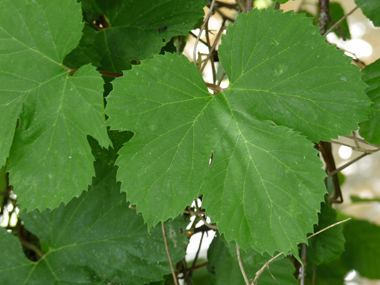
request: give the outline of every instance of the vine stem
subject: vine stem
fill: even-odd
[[[173,265],[170,254],[167,241],[167,237],[165,227],[164,222],[162,222],[162,229],[164,241],[166,250],[168,257],[168,258],[170,265],[175,285],[178,285],[178,281],[177,278]]]
[[[276,259],[283,254],[281,253],[279,253],[264,264],[264,265],[261,269],[256,272],[256,275],[251,285],[255,285],[257,282],[259,278],[259,277],[268,266],[268,270],[269,268],[269,263],[273,262]],[[313,234],[307,237],[309,239],[333,227],[343,223],[351,219],[352,218],[348,218],[348,219],[343,220],[333,224]]]
[[[17,234],[21,244],[26,248],[27,248],[35,252],[40,258],[44,257],[44,254],[37,246],[30,242],[24,239],[21,230],[22,232],[22,226],[20,226],[17,230]]]
[[[328,177],[330,177],[336,174],[349,166],[362,158],[366,156],[371,153],[364,153],[354,159],[350,161],[338,168],[332,171],[328,174]]]
[[[353,9],[347,14],[338,21],[328,30],[322,35],[325,36],[326,36],[336,28],[338,27],[341,22],[345,20],[345,19],[359,8],[357,5],[354,9]]]
[[[196,39],[196,40],[193,51],[193,60],[196,65],[196,56],[197,46],[199,42],[200,38],[200,37],[211,14],[215,3],[215,0],[213,0],[210,6],[210,8],[209,12],[206,17],[202,26]]]
[[[245,271],[243,263],[241,257],[240,249],[237,243],[236,244],[236,248],[237,256],[241,272],[245,281],[246,285],[250,285],[247,275]]]

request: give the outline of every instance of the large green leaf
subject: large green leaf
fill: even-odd
[[[347,268],[357,270],[361,276],[373,279],[380,279],[380,247],[379,243],[380,235],[380,227],[366,221],[355,220],[351,220],[344,225],[344,230],[343,232],[346,239],[345,250],[342,256],[343,262]]]
[[[203,203],[213,220],[219,222],[218,227],[230,239],[236,239],[245,248],[253,246],[260,251],[291,250],[296,253],[296,241],[306,241],[305,233],[312,231],[312,224],[318,220],[316,215],[325,190],[322,182],[324,175],[312,144],[303,137],[284,127],[275,127],[266,122],[260,122],[250,115],[231,111],[231,105],[222,92],[214,97],[209,94],[195,66],[182,56],[167,54],[144,62],[114,81],[114,89],[109,96],[106,112],[109,117],[108,124],[116,129],[136,131],[135,137],[120,151],[118,178],[122,183],[122,190],[127,192],[127,197],[142,213],[149,226],[178,215],[201,192],[204,196]],[[208,170],[210,154],[214,153],[214,162]],[[209,169],[211,173],[203,180],[205,174]]]
[[[90,66],[84,66],[72,76],[68,76],[70,72],[61,65],[62,60],[79,42],[83,26],[80,5],[74,0],[66,1],[64,6],[59,0],[45,1],[32,1],[20,0],[14,1],[0,0],[0,83],[1,87],[0,106],[0,158],[3,164],[9,152],[9,164],[7,168],[10,172],[11,183],[15,188],[15,193],[19,195],[18,202],[22,207],[31,210],[36,208],[43,209],[56,207],[62,202],[67,202],[88,187],[94,174],[93,164],[94,160],[86,137],[90,135],[97,139],[105,147],[109,145],[106,129],[102,127],[103,121],[102,77]],[[15,132],[16,123],[19,119],[19,125]]]
[[[355,3],[361,8],[364,15],[368,18],[373,22],[374,26],[379,27],[380,25],[380,2],[377,0],[355,0]]]
[[[243,276],[238,262],[235,243],[227,243],[223,237],[219,236],[214,238],[208,251],[208,258],[209,262],[207,266],[209,273],[209,284],[216,284],[220,285],[227,284],[244,284]],[[270,273],[267,268],[260,277],[258,283],[259,284],[299,284],[293,275],[295,268],[289,259],[280,257],[269,265]],[[253,249],[250,249],[245,252],[241,250],[241,257],[248,278],[253,280],[257,271],[272,257],[268,255],[263,256]],[[272,274],[276,279],[276,280],[272,278]]]
[[[232,109],[240,112],[252,114],[259,119],[270,120],[279,125],[283,125],[299,131],[313,141],[328,140],[335,138],[339,135],[347,135],[352,131],[357,129],[357,123],[366,120],[370,102],[364,91],[366,86],[361,80],[361,74],[356,66],[350,65],[350,58],[343,58],[343,53],[332,46],[326,45],[325,39],[318,34],[318,28],[312,25],[311,19],[302,14],[284,13],[270,9],[259,11],[255,9],[248,14],[241,14],[239,18],[234,24],[230,25],[219,49],[219,58],[230,80],[230,89],[225,92],[227,98],[232,104]]]
[[[309,242],[309,246],[307,249],[307,256],[309,260],[317,265],[323,263],[327,263],[337,258],[341,255],[344,250],[345,239],[342,232],[344,226],[338,225],[332,228],[325,231],[311,238]],[[337,222],[336,217],[336,212],[329,204],[323,203],[321,207],[321,213],[319,214],[319,218],[318,225],[314,227],[314,232],[321,230]]]
[[[360,125],[360,135],[365,138],[369,142],[375,144],[380,145],[380,134],[379,130],[380,124],[380,59],[365,68],[363,72],[364,74],[363,79],[368,85],[366,92],[369,97],[373,102],[373,115],[365,122]]]
[[[119,167],[118,180],[122,182],[122,191],[127,192],[127,197],[142,213],[149,226],[154,225],[170,217],[174,217],[181,213],[188,204],[198,195],[203,176],[207,169],[212,150],[211,144],[218,139],[218,132],[219,120],[213,112],[218,111],[218,107],[223,112],[225,103],[213,99],[194,64],[189,62],[186,57],[173,54],[157,55],[151,60],[142,61],[141,65],[135,66],[129,71],[125,71],[123,77],[118,78],[112,82],[114,88],[108,97],[106,112],[109,117],[107,123],[115,129],[132,131],[136,133],[134,138],[119,152],[120,156],[116,162]]]
[[[5,258],[0,267],[0,284],[102,284],[106,283],[141,284],[162,280],[164,275],[171,272],[164,244],[161,226],[154,228],[148,233],[147,228],[142,218],[126,204],[125,194],[120,194],[120,183],[116,182],[116,168],[114,164],[116,156],[116,150],[107,151],[98,146],[95,141],[91,140],[94,155],[97,159],[95,163],[96,175],[89,190],[67,204],[52,211],[47,210],[43,212],[33,211],[21,216],[26,228],[38,236],[49,249],[42,259],[34,263],[25,258],[21,251],[20,246],[10,234],[2,234],[0,244],[2,253]],[[185,234],[181,234],[181,228],[185,228],[187,224],[182,217],[165,224],[171,256],[174,263],[184,258],[188,239]],[[119,148],[132,134],[112,134],[115,147]]]
[[[340,53],[326,44],[306,18],[292,13],[283,14],[270,10],[258,11],[254,10],[248,15],[241,15],[223,39],[219,56],[229,73],[232,87],[214,96],[208,93],[205,85],[195,67],[183,57],[175,55],[156,56],[152,59],[144,61],[113,82],[114,88],[109,97],[106,112],[109,117],[108,123],[113,129],[134,131],[136,136],[120,151],[118,179],[122,182],[122,191],[126,191],[129,201],[137,206],[149,226],[177,215],[200,194],[204,195],[203,204],[212,220],[228,240],[236,240],[244,248],[253,247],[260,252],[298,252],[296,242],[307,242],[305,234],[311,231],[325,191],[322,181],[325,175],[312,143],[299,134],[300,131],[317,141],[356,128],[357,121],[365,119],[370,101],[362,90],[364,86],[360,79],[360,73],[345,60]],[[282,119],[289,115],[290,120],[281,119],[274,110],[281,107],[277,104],[299,109],[282,114]],[[273,120],[288,127],[274,126],[256,118]],[[271,76],[277,67],[279,79],[273,80]],[[334,118],[344,113],[350,113],[350,118]],[[213,155],[213,164],[209,167],[210,155]],[[283,31],[273,39],[276,30]],[[292,53],[295,59],[289,62],[289,57]],[[263,98],[268,98],[268,102],[262,105]],[[288,30],[295,33],[291,38]],[[254,31],[249,34],[247,26]],[[297,132],[287,129],[292,126]],[[301,56],[300,62],[294,55]],[[311,53],[307,49],[317,49]]]
[[[174,0],[138,1],[134,0],[124,1],[119,0],[113,1],[91,0],[82,0],[84,10],[91,12],[95,15],[104,15],[109,27],[98,32],[95,38],[97,47],[102,59],[101,63],[103,70],[113,72],[119,72],[130,68],[132,59],[138,61],[159,53],[161,48],[166,44],[162,39],[168,41],[174,36],[187,34],[193,27],[200,17],[204,15],[203,8],[207,3],[203,0]],[[158,31],[159,27],[167,27],[159,32]]]

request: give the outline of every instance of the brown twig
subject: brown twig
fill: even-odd
[[[328,175],[336,170],[336,166],[334,158],[332,151],[331,142],[328,142],[320,141],[318,145],[326,165],[326,172]],[[327,177],[331,177],[332,177],[333,187],[334,187],[334,191],[333,195],[329,198],[330,204],[335,203],[343,203],[343,197],[341,191],[339,180],[337,173]],[[327,178],[325,180],[326,186],[327,184]]]
[[[203,65],[200,70],[201,74],[202,73],[206,66],[208,61],[213,55],[213,53],[223,32],[225,28],[224,25],[224,20],[222,24],[222,25],[218,32],[217,36],[215,37],[214,42],[210,50],[209,49],[209,53],[203,64]]]
[[[208,263],[208,261],[205,262],[193,267],[184,269],[183,271],[182,269],[182,272],[186,272],[195,270],[203,267],[207,265]]]
[[[253,0],[246,0],[246,6],[245,13],[247,13],[247,14],[252,10],[253,6]]]
[[[193,60],[196,65],[197,60],[196,59],[197,46],[199,42],[200,38],[201,35],[203,30],[204,30],[205,26],[208,21],[213,9],[215,2],[215,0],[212,0],[212,2],[210,6],[210,9],[204,21],[203,25],[202,25],[193,48]]]
[[[226,73],[224,70],[218,81],[217,85],[220,86],[221,83],[223,79],[226,74]]]
[[[238,261],[240,268],[242,274],[245,281],[246,285],[250,285],[247,275],[245,271],[243,263],[241,257],[240,249],[237,243],[236,244],[236,249]]]
[[[320,32],[318,32],[322,35],[326,32],[328,24],[332,21],[331,20],[329,12],[329,0],[319,0],[319,13],[318,26],[321,27]]]
[[[17,230],[18,237],[20,241],[20,242],[24,247],[29,249],[36,253],[41,259],[44,255],[44,254],[37,246],[30,242],[24,239],[22,234],[23,226],[20,225]]]
[[[173,265],[171,258],[167,241],[167,237],[165,227],[164,222],[162,222],[162,229],[164,241],[166,250],[168,257],[168,258],[170,265],[175,285],[178,285],[178,281],[177,278]]]
[[[224,89],[219,86],[219,85],[208,83],[206,83],[206,86],[212,89],[215,89],[219,91],[215,94],[214,93],[214,97],[215,95],[223,90]]]
[[[325,36],[326,36],[331,32],[343,21],[350,15],[354,12],[360,7],[357,6],[353,9],[347,14],[343,17],[337,22],[327,31],[322,35]]]

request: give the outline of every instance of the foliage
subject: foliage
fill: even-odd
[[[339,277],[353,268],[369,278],[378,278],[371,266],[361,267],[365,262],[349,262],[358,251],[372,252],[367,258],[377,265],[376,246],[360,247],[358,241],[368,240],[370,235],[355,235],[364,226],[370,233],[379,231],[377,227],[356,221],[321,234],[309,241],[307,235],[336,222],[336,212],[325,202],[327,193],[323,181],[326,176],[314,145],[342,135],[349,135],[361,125],[361,133],[370,143],[378,144],[377,121],[377,84],[378,62],[366,68],[364,77],[343,53],[327,43],[309,18],[302,14],[271,9],[256,10],[240,15],[234,23],[230,23],[217,51],[212,51],[209,39],[205,40],[214,61],[222,66],[230,85],[224,89],[214,82],[206,84],[197,66],[181,53],[188,34],[204,14],[203,7],[208,4],[202,0],[134,1],[67,0],[63,6],[60,0],[0,0],[0,144],[2,211],[12,202],[20,213],[16,226],[1,229],[0,245],[3,259],[0,269],[0,283],[9,284],[169,284],[172,280],[171,272],[177,270],[185,280],[206,280],[213,285],[244,281],[236,250],[237,244],[242,250],[241,262],[251,280],[275,253],[283,253],[261,276],[258,284],[275,284],[272,274],[282,284],[296,284],[295,264],[304,257],[299,255],[300,243],[309,243],[309,256],[301,262],[324,266],[338,257],[342,268]],[[218,231],[208,251],[208,265],[193,275],[184,260],[188,243],[187,226],[191,233],[206,232],[217,227]],[[212,225],[196,226],[206,215],[212,220]],[[368,11],[368,16],[376,23],[379,17]],[[198,197],[203,203],[191,205]],[[196,219],[189,225],[188,216]]]

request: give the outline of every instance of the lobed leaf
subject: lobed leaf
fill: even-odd
[[[43,258],[34,263],[24,257],[20,245],[8,232],[1,235],[1,250],[7,261],[0,266],[0,283],[8,284],[7,280],[12,280],[11,284],[102,284],[106,283],[129,284],[143,284],[155,281],[162,280],[164,275],[171,272],[165,248],[161,227],[155,228],[148,232],[143,220],[135,211],[129,208],[125,201],[125,195],[120,193],[120,184],[116,180],[116,169],[114,162],[117,156],[115,150],[104,151],[93,139],[90,141],[96,160],[95,164],[96,174],[91,187],[78,198],[74,199],[65,206],[62,205],[53,211],[47,210],[41,213],[35,210],[21,216],[26,228],[39,237],[43,243],[49,247]],[[187,226],[187,222],[181,217],[176,220],[165,223],[168,239],[169,248],[174,264],[184,258],[188,240],[186,234],[180,231]],[[115,147],[119,148],[132,134],[111,134]]]
[[[328,45],[318,33],[318,28],[313,26],[311,20],[304,15],[291,12],[284,13],[270,9],[260,11],[255,9],[248,14],[241,14],[234,24],[230,25],[219,49],[219,57],[230,81],[230,89],[225,92],[229,101],[233,102],[233,110],[254,115],[259,120],[272,120],[275,124],[286,126],[300,132],[316,143],[322,140],[328,141],[338,135],[348,134],[352,131],[357,129],[357,124],[367,119],[370,101],[364,93],[365,84],[361,82],[361,75],[357,67],[350,65],[350,58],[342,58],[343,53]]]
[[[0,148],[0,158],[4,163],[9,154],[7,170],[10,174],[10,181],[19,197],[18,202],[24,210],[55,208],[62,202],[66,202],[79,195],[91,182],[91,178],[94,174],[93,164],[94,160],[86,136],[91,135],[99,141],[102,146],[109,146],[109,141],[103,121],[102,77],[90,66],[84,66],[72,76],[68,76],[70,72],[61,65],[62,60],[79,42],[83,26],[80,6],[73,0],[62,6],[60,1],[11,1],[1,0],[0,5],[0,59],[1,65],[0,128],[1,135]],[[62,20],[71,18],[69,22]]]
[[[173,36],[184,35],[188,33],[193,27],[197,20],[204,15],[203,8],[207,3],[203,0],[179,0],[135,1],[119,1],[83,0],[82,3],[84,10],[93,14],[92,20],[96,20],[96,16],[103,15],[108,26],[100,30],[95,37],[96,44],[98,51],[102,58],[101,62],[102,68],[106,71],[115,72],[130,69],[132,60],[139,61],[159,53],[161,48],[165,45],[165,41],[169,41]],[[159,31],[160,27],[167,28]]]

